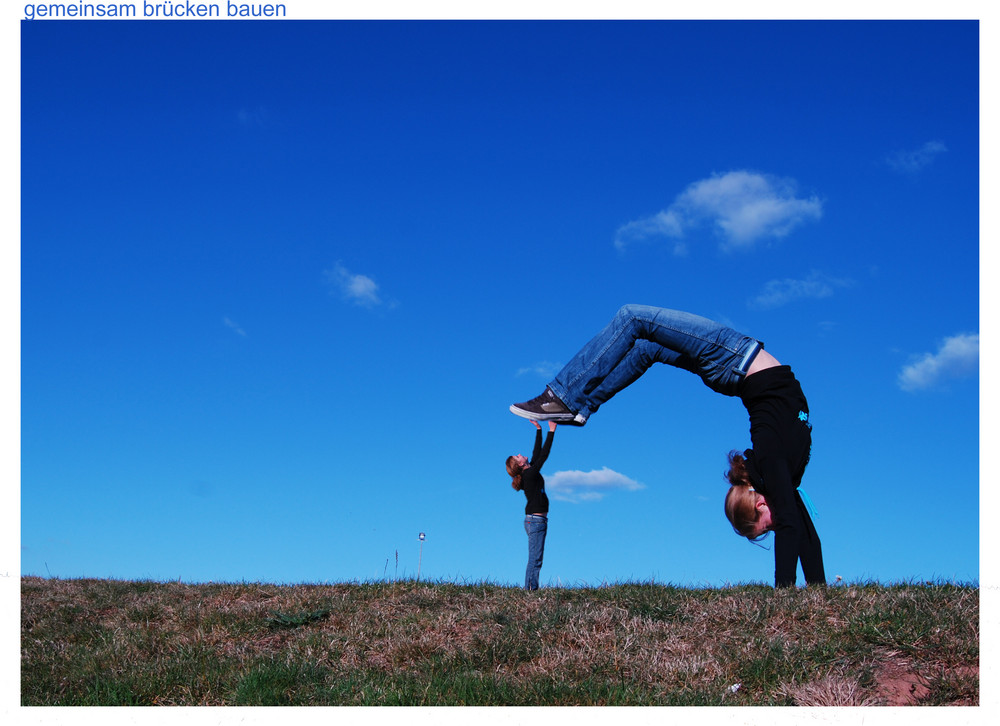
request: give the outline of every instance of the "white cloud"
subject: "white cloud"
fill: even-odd
[[[822,217],[822,203],[815,195],[807,199],[797,198],[795,181],[747,171],[732,171],[695,182],[679,195],[668,208],[654,215],[625,224],[616,232],[615,245],[621,250],[631,243],[652,238],[667,238],[675,241],[675,254],[683,254],[687,249],[682,241],[688,231],[707,223],[722,237],[722,248],[748,248],[761,239],[784,237],[801,224]]]
[[[600,470],[593,470],[586,472],[576,470],[556,472],[546,478],[546,491],[555,499],[568,502],[591,501],[601,500],[607,493],[616,490],[634,491],[644,489],[644,485],[624,475],[605,467]]]
[[[936,141],[926,142],[920,149],[909,151],[898,151],[890,155],[887,160],[890,166],[897,172],[913,174],[928,166],[938,155],[948,150],[943,143]]]
[[[520,368],[517,372],[517,376],[528,374],[551,380],[562,368],[562,364],[545,361],[541,361],[531,365]]]
[[[833,278],[813,270],[805,279],[798,280],[789,278],[769,281],[765,284],[762,292],[748,302],[750,307],[760,309],[772,309],[801,299],[818,299],[832,296],[836,288],[849,287],[854,283],[850,280]]]
[[[327,280],[333,288],[344,300],[360,306],[369,307],[379,306],[382,302],[378,286],[373,279],[365,275],[351,273],[339,262],[331,269],[324,272]]]
[[[623,250],[627,244],[652,238],[670,238],[675,240],[674,247],[674,252],[679,255],[684,254],[687,249],[685,244],[679,241],[684,235],[682,222],[677,213],[670,210],[666,210],[649,217],[630,222],[620,227],[616,233],[615,245],[619,250]]]
[[[926,353],[903,368],[898,378],[899,387],[906,391],[914,391],[932,388],[945,379],[965,377],[977,373],[979,362],[979,334],[967,333],[946,338],[936,354]]]
[[[222,322],[236,333],[241,336],[246,337],[246,332],[242,329],[240,325],[233,321],[228,317],[224,317]]]

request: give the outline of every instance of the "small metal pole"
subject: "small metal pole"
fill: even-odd
[[[420,542],[420,552],[418,560],[417,582],[420,578],[420,572],[422,560],[422,553],[423,543],[425,540],[425,533],[421,532],[418,537]]]

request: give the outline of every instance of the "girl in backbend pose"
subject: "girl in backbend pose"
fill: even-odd
[[[820,540],[798,488],[811,453],[811,429],[807,402],[789,366],[780,364],[759,341],[706,318],[684,312],[647,306],[627,305],[620,309],[613,320],[562,369],[539,397],[510,406],[513,414],[533,420],[583,426],[600,405],[639,378],[653,363],[663,363],[696,373],[710,389],[725,395],[740,397],[749,415],[752,447],[742,453],[730,452],[727,478],[731,486],[725,498],[725,512],[736,533],[753,540],[772,530],[775,534],[775,586],[794,586],[797,562],[801,562],[807,584],[825,584],[825,577]]]

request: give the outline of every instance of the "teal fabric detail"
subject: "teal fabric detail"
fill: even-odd
[[[818,514],[812,501],[808,494],[804,490],[800,489],[798,491],[801,499],[806,506],[809,512],[812,517],[816,517]]]

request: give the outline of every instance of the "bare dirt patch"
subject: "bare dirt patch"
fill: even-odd
[[[881,665],[875,674],[876,686],[876,694],[880,702],[888,706],[905,706],[916,705],[930,694],[930,689],[927,680],[912,670],[910,664],[904,660],[890,659]]]

